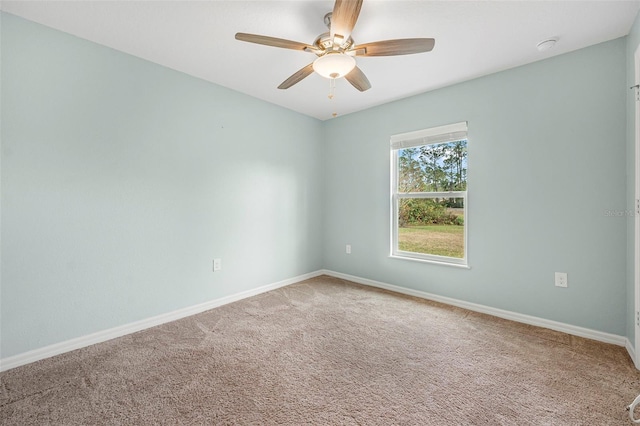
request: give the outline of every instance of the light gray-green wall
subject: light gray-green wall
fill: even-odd
[[[348,274],[619,335],[626,333],[626,145],[626,38],[616,40],[339,118],[326,123],[324,267]],[[390,135],[468,120],[468,182],[469,270],[389,258],[390,221],[389,198],[389,141]],[[554,287],[555,271],[568,273],[569,289]],[[352,245],[352,255],[345,254],[345,244]]]
[[[627,211],[635,211],[634,201],[635,193],[635,98],[633,90],[627,90],[627,165]],[[626,335],[633,345],[635,343],[634,314],[634,295],[635,291],[634,280],[634,235],[635,223],[633,215],[629,215],[627,219],[627,323]],[[627,88],[631,88],[635,83],[635,52],[640,44],[640,13],[636,18],[629,35],[627,37],[627,50],[626,54],[627,62]]]
[[[2,110],[1,347],[2,358],[315,271],[321,268],[322,122],[238,93],[7,14],[2,14]],[[212,273],[212,258],[222,257],[222,271]]]

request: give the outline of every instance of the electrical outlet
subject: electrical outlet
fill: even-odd
[[[567,288],[568,286],[568,280],[567,273],[560,272],[556,272],[555,275],[555,286],[560,287]]]
[[[346,254],[351,254],[351,246],[352,245],[348,244],[346,246]]]
[[[221,259],[217,258],[218,259],[213,259],[213,270],[214,272],[222,270],[221,269]]]

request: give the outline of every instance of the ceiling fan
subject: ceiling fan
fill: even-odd
[[[322,76],[333,80],[343,77],[352,85],[361,92],[368,90],[371,86],[370,82],[360,68],[356,66],[355,55],[364,57],[404,55],[431,51],[435,43],[434,38],[418,38],[386,40],[356,45],[351,37],[351,33],[356,23],[364,0],[336,0],[333,10],[325,15],[324,21],[330,30],[318,36],[311,45],[299,42],[273,37],[236,32],[235,39],[242,41],[314,53],[318,58],[313,62],[297,71],[278,86],[279,89],[287,89],[299,82],[314,72]]]

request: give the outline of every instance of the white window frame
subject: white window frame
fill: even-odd
[[[398,151],[405,148],[467,140],[467,122],[462,122],[406,133],[391,136],[390,144],[391,152],[391,225],[390,257],[394,258],[441,264],[468,268],[468,212],[467,191],[423,192],[402,193],[398,192],[399,171],[398,166]],[[398,210],[399,200],[408,198],[462,198],[464,207],[464,257],[459,258],[398,250]]]

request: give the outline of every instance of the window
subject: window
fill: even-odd
[[[392,206],[391,247],[391,256],[395,257],[462,265],[467,265],[467,122],[460,123],[391,136],[391,202]]]

